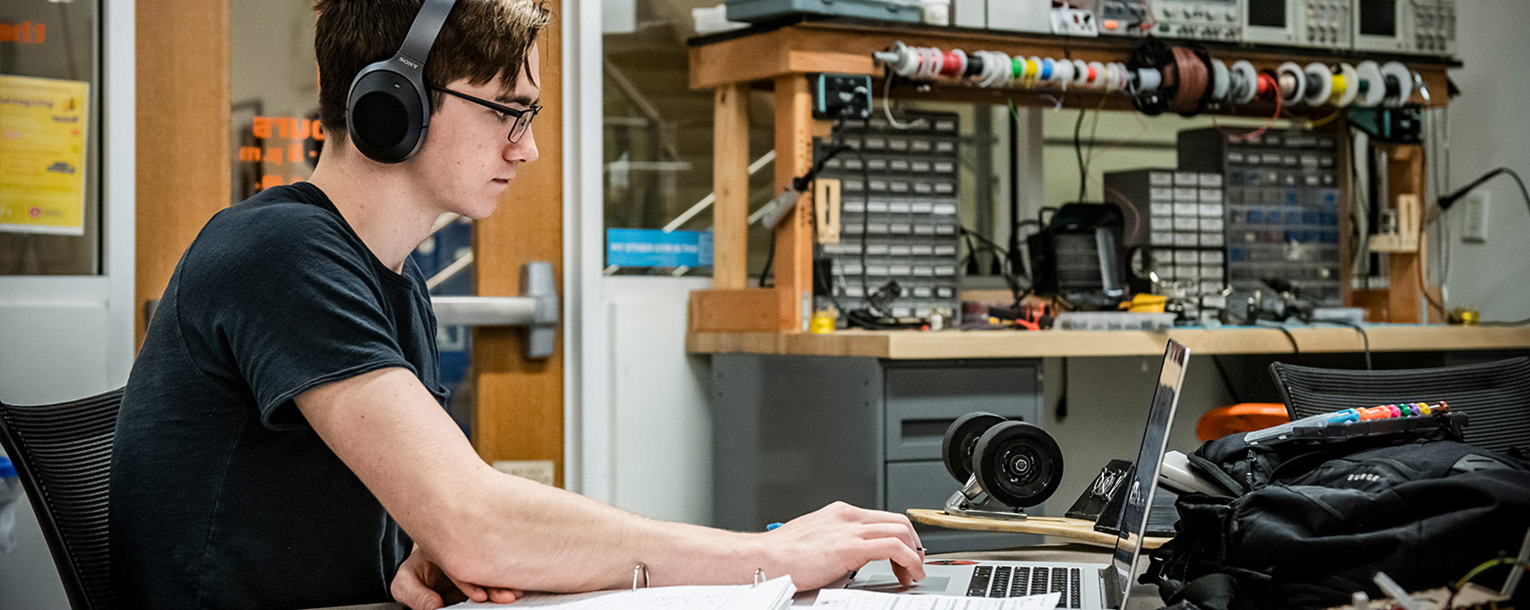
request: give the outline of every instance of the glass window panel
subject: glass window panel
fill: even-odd
[[[93,275],[101,272],[101,157],[99,43],[99,1],[7,0],[0,4],[0,275]]]

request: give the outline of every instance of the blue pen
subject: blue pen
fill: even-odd
[[[766,528],[766,532],[773,531],[785,524],[781,522],[774,522],[767,525]]]

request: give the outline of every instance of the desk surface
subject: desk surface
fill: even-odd
[[[1275,327],[1244,327],[1176,329],[1164,332],[1132,331],[951,331],[935,332],[842,330],[829,335],[760,333],[691,332],[687,339],[687,349],[693,353],[730,353],[867,357],[892,359],[1019,358],[1160,355],[1168,337],[1187,345],[1195,354],[1210,355],[1360,352],[1365,344],[1356,328],[1335,326],[1289,327],[1290,337]],[[1473,327],[1434,325],[1373,325],[1364,327],[1372,352],[1439,351],[1506,349],[1530,349],[1530,327]]]

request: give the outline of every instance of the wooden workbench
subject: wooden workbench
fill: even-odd
[[[810,334],[691,332],[686,345],[692,353],[752,353],[757,354],[866,357],[896,360],[927,359],[972,359],[1160,355],[1170,337],[1186,345],[1197,355],[1324,353],[1361,352],[1365,345],[1356,329],[1338,326],[1290,327],[1291,338],[1274,327],[1230,327],[1218,329],[1176,329],[1165,332],[1131,331],[944,331],[940,332],[844,330],[827,335]],[[1386,352],[1530,349],[1530,327],[1472,327],[1433,325],[1366,325],[1371,352]]]

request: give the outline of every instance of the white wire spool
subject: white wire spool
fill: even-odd
[[[1395,79],[1397,91],[1396,96],[1388,95],[1383,101],[1383,105],[1390,107],[1401,107],[1411,99],[1413,90],[1413,75],[1401,62],[1391,61],[1381,66],[1381,70],[1384,83]]]
[[[1211,99],[1217,102],[1223,102],[1227,100],[1231,89],[1231,72],[1225,63],[1220,60],[1212,59],[1212,70]]]
[[[1300,97],[1310,106],[1317,106],[1327,103],[1332,92],[1333,80],[1333,71],[1324,64],[1319,62],[1311,62],[1302,70],[1305,75],[1306,86],[1304,94]]]
[[[1378,64],[1374,61],[1367,60],[1360,63],[1355,69],[1357,76],[1358,82],[1354,87],[1358,96],[1355,103],[1362,107],[1375,107],[1381,104],[1385,96],[1385,90],[1383,78]]]
[[[1162,84],[1162,74],[1159,70],[1151,68],[1139,68],[1136,73],[1136,90],[1139,92],[1150,92],[1158,90]]]
[[[1108,92],[1113,92],[1119,88],[1121,74],[1116,63],[1112,62],[1105,65],[1105,75],[1101,82],[1101,87]]]
[[[1278,66],[1276,72],[1282,101],[1287,105],[1293,105],[1304,98],[1306,78],[1305,72],[1295,62],[1285,62]]]
[[[1065,91],[1074,80],[1076,72],[1075,66],[1072,61],[1064,60],[1054,62],[1054,72],[1053,81],[1061,86]]]
[[[1248,60],[1240,60],[1233,63],[1230,69],[1235,86],[1230,95],[1231,102],[1238,104],[1246,104],[1253,101],[1257,93],[1258,73]]]
[[[984,70],[984,77],[980,84],[985,87],[996,87],[1009,85],[1011,78],[1012,62],[1008,55],[1001,52],[987,52]]]
[[[1073,60],[1074,72],[1074,79],[1072,83],[1077,86],[1085,86],[1088,81],[1089,66],[1083,60]]]

